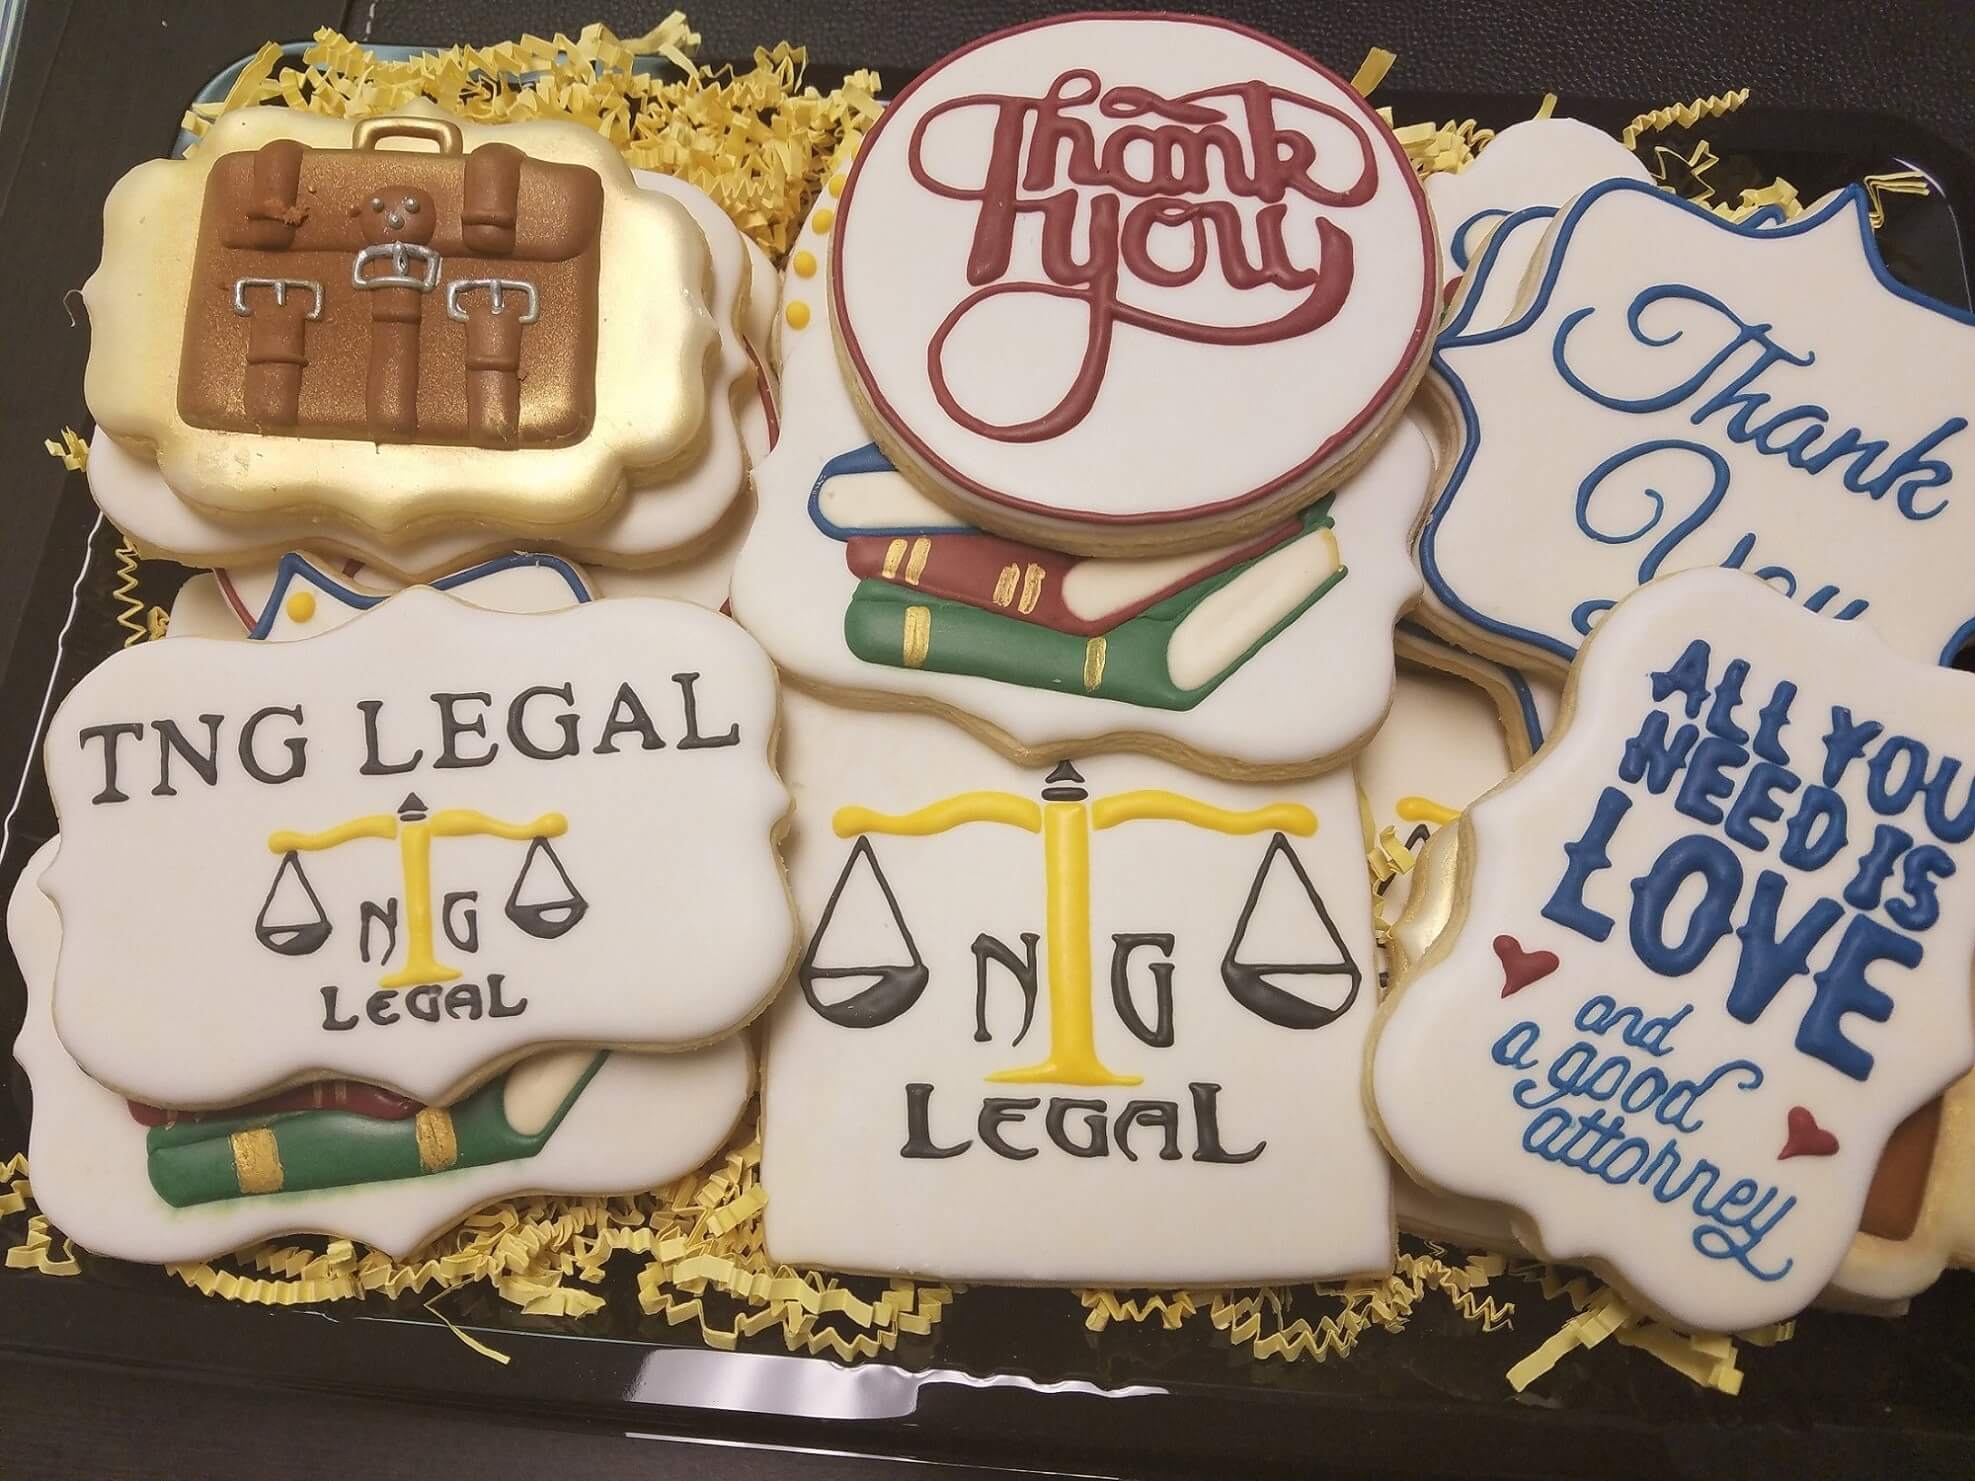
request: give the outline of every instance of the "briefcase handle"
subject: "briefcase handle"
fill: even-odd
[[[442,155],[460,155],[463,151],[463,136],[459,125],[451,120],[398,116],[365,119],[357,123],[353,135],[353,148],[359,151],[373,150],[379,141],[388,137],[407,137],[423,139],[434,144]]]

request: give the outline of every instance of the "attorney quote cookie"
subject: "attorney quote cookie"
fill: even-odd
[[[828,300],[844,371],[876,443],[913,484],[965,521],[1014,539],[1083,555],[1176,554],[1263,535],[1341,481],[1390,425],[1423,365],[1439,301],[1432,225],[1412,165],[1390,128],[1348,83],[1278,42],[1227,22],[1178,15],[1066,16],[1015,27],[961,48],[903,88],[863,139],[834,215]]]
[[[1906,289],[1888,275],[1873,237],[1864,188],[1851,187],[1793,221],[1732,223],[1638,181],[1610,180],[1579,194],[1549,228],[1532,298],[1505,324],[1443,334],[1427,389],[1445,403],[1444,479],[1418,543],[1423,572],[1455,640],[1512,661],[1560,671],[1613,601],[1658,574],[1714,564],[1751,572],[1811,610],[1843,620],[1865,617],[1902,654],[1947,663],[1975,628],[1975,605],[1957,581],[1964,523],[1954,470],[1970,451],[1968,385],[1975,381],[1975,317]]]
[[[777,690],[767,657],[730,621],[686,604],[626,598],[525,615],[479,610],[438,591],[406,590],[323,635],[286,643],[170,641],[124,651],[85,677],[55,714],[44,752],[63,845],[40,885],[62,914],[52,1013],[64,1045],[90,1077],[139,1101],[177,1108],[225,1107],[318,1078],[360,1079],[422,1102],[446,1102],[542,1045],[691,1046],[728,1036],[773,994],[794,954],[794,928],[774,844],[788,801],[770,763]]]
[[[1968,882],[1975,809],[1963,750],[1975,721],[1975,679],[1898,656],[1864,624],[1832,624],[1740,572],[1694,571],[1653,582],[1606,616],[1573,672],[1563,724],[1534,764],[1467,810],[1456,827],[1453,868],[1435,867],[1415,883],[1412,909],[1443,913],[1450,925],[1402,975],[1381,1011],[1367,1087],[1387,1147],[1428,1188],[1513,1205],[1522,1242],[1553,1260],[1588,1263],[1642,1308],[1689,1330],[1734,1331],[1793,1316],[1833,1283],[1863,1221],[1889,1139],[1975,1060],[1975,901]]]
[[[1388,1170],[1362,1109],[1358,1075],[1376,999],[1368,877],[1348,772],[1291,784],[1237,784],[1199,776],[1144,757],[1105,755],[1020,767],[932,717],[855,712],[794,693],[787,697],[784,763],[798,813],[787,856],[807,936],[792,985],[768,1017],[763,1098],[764,1238],[774,1260],[826,1268],[1052,1284],[1171,1285],[1382,1273],[1393,1260]]]

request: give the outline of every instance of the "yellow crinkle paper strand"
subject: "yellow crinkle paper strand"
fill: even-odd
[[[1683,1332],[1652,1321],[1631,1307],[1617,1292],[1585,1275],[1566,1276],[1545,1265],[1518,1272],[1535,1278],[1545,1299],[1568,1298],[1575,1312],[1550,1338],[1510,1369],[1507,1376],[1511,1386],[1520,1392],[1573,1352],[1597,1346],[1609,1336],[1624,1346],[1643,1350],[1698,1385],[1732,1396],[1740,1394],[1744,1376],[1738,1366],[1737,1339],[1759,1347],[1769,1347],[1794,1336],[1794,1322],[1782,1322],[1736,1334]]]
[[[746,69],[701,67],[693,60],[701,39],[676,11],[643,36],[623,41],[601,24],[586,25],[575,38],[529,36],[487,47],[457,46],[400,61],[384,60],[331,29],[318,30],[298,69],[276,70],[284,54],[270,43],[251,59],[221,102],[190,109],[182,125],[196,136],[231,109],[275,103],[340,118],[387,114],[421,98],[456,116],[483,124],[557,118],[582,123],[611,141],[631,165],[675,175],[706,192],[756,241],[774,255],[787,250],[831,158],[877,116],[878,75],[856,71],[826,94],[802,83],[807,52],[786,43],[757,50]],[[677,73],[667,76],[633,70],[636,59],[663,56]]]

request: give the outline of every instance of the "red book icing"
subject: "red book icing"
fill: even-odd
[[[125,1102],[133,1119],[147,1127],[219,1117],[250,1116],[290,1111],[332,1109],[381,1120],[401,1120],[415,1115],[421,1104],[373,1085],[345,1080],[328,1080],[296,1086],[247,1105],[206,1112],[180,1112],[132,1101]]]
[[[1301,523],[1294,518],[1238,544],[1177,556],[1130,558],[1074,556],[984,534],[966,533],[907,536],[855,536],[846,541],[848,566],[859,578],[880,580],[1069,634],[1091,636],[1105,633],[1178,592],[1269,549],[1300,531]]]

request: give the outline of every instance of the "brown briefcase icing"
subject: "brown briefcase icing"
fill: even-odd
[[[587,437],[594,418],[603,183],[588,167],[535,160],[508,144],[490,143],[463,154],[461,129],[449,120],[382,117],[357,124],[351,149],[317,149],[287,138],[217,160],[203,202],[178,383],[178,414],[193,427],[264,434],[506,449],[560,447]],[[393,135],[428,140],[439,152],[377,149]]]

